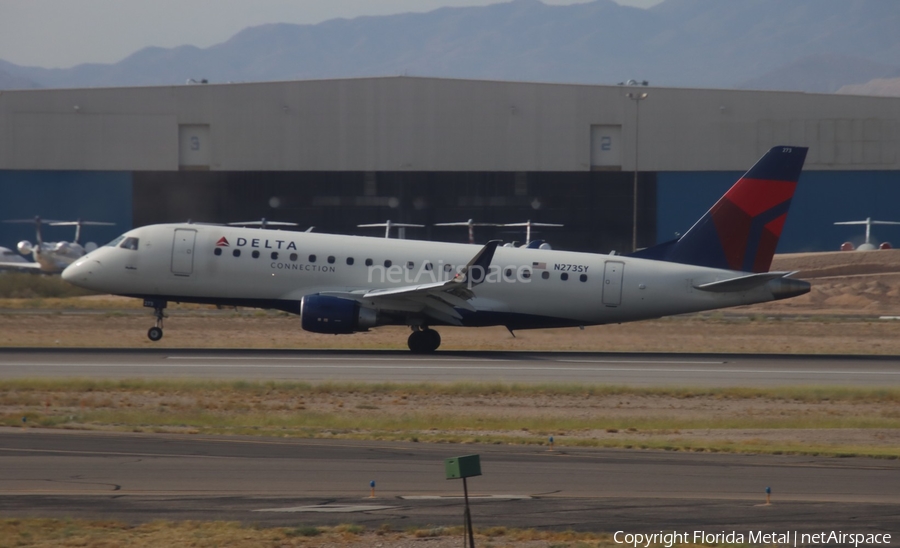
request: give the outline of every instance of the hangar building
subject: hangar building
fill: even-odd
[[[809,156],[778,251],[829,250],[861,236],[832,222],[869,217],[900,221],[900,98],[776,92],[480,81],[410,77],[387,77],[328,80],[95,89],[0,91],[0,219],[33,217],[115,221],[118,226],[86,228],[87,238],[105,241],[133,226],[172,221],[225,222],[261,219],[289,221],[324,232],[379,235],[355,225],[388,220],[428,225],[408,232],[411,238],[467,241],[465,228],[431,226],[436,223],[469,220],[498,223],[530,221],[565,224],[538,234],[558,248],[597,252],[632,250],[632,204],[637,203],[638,247],[665,241],[684,231],[772,145],[810,146]],[[475,239],[525,240],[521,229],[478,227]],[[0,245],[11,247],[20,239],[33,237],[33,228],[0,224]],[[877,235],[900,243],[900,228]],[[46,238],[71,238],[61,231]]]

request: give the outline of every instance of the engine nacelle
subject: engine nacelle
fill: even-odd
[[[332,296],[314,295],[308,295],[301,298],[301,325],[304,330],[318,333],[335,334],[347,334],[366,330],[377,325],[377,314],[374,309],[363,307],[356,301]]]
[[[33,249],[32,243],[26,240],[23,240],[17,243],[17,249],[21,254],[25,255],[29,255],[32,253]]]

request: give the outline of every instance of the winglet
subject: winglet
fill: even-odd
[[[463,282],[468,282],[470,288],[483,282],[485,278],[493,258],[496,249],[501,242],[500,240],[491,240],[477,253],[456,277],[456,281]],[[474,277],[469,278],[471,272]]]

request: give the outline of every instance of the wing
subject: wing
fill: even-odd
[[[0,269],[8,269],[31,270],[40,270],[42,266],[38,263],[32,262],[0,262]]]
[[[356,300],[368,303],[378,309],[402,312],[420,313],[451,325],[462,325],[461,321],[462,317],[455,308],[460,308],[474,312],[475,308],[468,301],[475,296],[473,288],[483,282],[500,240],[492,240],[485,245],[454,278],[445,281],[382,289],[363,290],[351,292],[324,292],[320,294]]]

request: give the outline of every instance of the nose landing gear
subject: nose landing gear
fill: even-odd
[[[144,300],[144,307],[153,307],[156,320],[155,326],[149,329],[147,335],[151,341],[156,342],[160,340],[163,336],[163,324],[164,314],[163,312],[167,305],[167,301]]]
[[[438,332],[427,327],[420,328],[422,329],[414,328],[408,339],[408,345],[410,350],[414,353],[430,353],[435,351],[441,344],[441,338]]]

